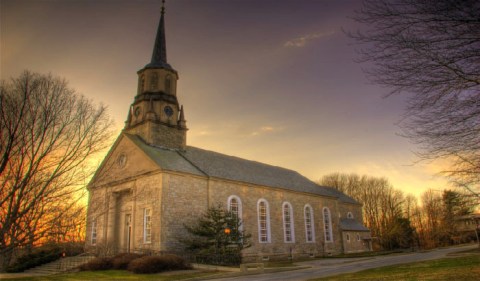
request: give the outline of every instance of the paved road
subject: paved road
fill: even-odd
[[[437,259],[443,258],[448,254],[478,247],[477,244],[433,250],[428,252],[400,254],[396,255],[371,257],[370,258],[346,259],[324,259],[301,262],[297,264],[311,266],[311,268],[300,270],[291,271],[266,274],[253,275],[230,278],[214,279],[219,281],[224,280],[273,281],[283,280],[294,281],[299,281],[347,273],[355,272],[367,269],[391,265],[414,262]]]

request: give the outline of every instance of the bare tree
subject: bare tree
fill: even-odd
[[[430,248],[437,247],[440,243],[440,232],[442,217],[443,210],[442,203],[442,199],[441,195],[437,193],[433,190],[429,190],[424,192],[422,196],[422,203],[425,223],[424,224],[424,229],[423,229],[425,240],[425,247]]]
[[[9,264],[14,249],[35,243],[41,239],[53,224],[58,223],[59,219],[72,211],[72,207],[78,191],[83,189],[86,181],[92,174],[94,167],[87,161],[109,146],[111,139],[111,121],[104,106],[96,106],[68,86],[65,80],[48,75],[42,75],[26,71],[17,78],[1,82],[0,93],[0,254],[3,259],[1,269]]]
[[[362,26],[359,31],[349,33],[359,44],[360,61],[368,63],[367,72],[372,81],[391,88],[391,94],[403,92],[410,94],[406,113],[401,125],[405,135],[418,145],[420,159],[447,159],[451,167],[443,171],[454,182],[472,191],[480,186],[480,5],[480,1],[474,0],[459,1],[455,0],[364,0],[363,7],[356,13],[355,18]]]
[[[353,198],[363,204],[363,216],[366,225],[371,231],[373,237],[377,237],[382,247],[390,249],[390,248],[410,246],[405,241],[410,241],[411,231],[409,218],[404,218],[402,208],[404,200],[404,194],[399,190],[395,190],[386,178],[380,178],[363,175],[335,173],[323,176],[319,184],[333,187],[345,193]]]

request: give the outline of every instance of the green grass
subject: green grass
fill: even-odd
[[[351,281],[384,280],[392,281],[439,280],[458,280],[475,281],[479,280],[480,272],[480,255],[470,255],[415,263],[390,266],[367,270],[354,273],[338,275],[337,276],[315,279],[311,280],[334,281],[346,280]]]
[[[450,255],[455,255],[467,253],[476,253],[480,254],[480,247],[472,249],[471,249],[458,252],[449,254]]]
[[[269,261],[264,263],[265,268],[271,268],[288,267],[292,267],[299,266],[293,263],[295,262],[289,261]]]
[[[204,277],[218,273],[214,272],[201,272],[195,271],[187,272],[189,271],[173,272],[168,272],[156,274],[134,274],[128,271],[122,270],[107,270],[105,271],[88,271],[46,276],[27,277],[11,279],[3,279],[4,280],[23,281],[21,280],[50,281],[65,281],[104,280],[157,280],[161,281],[180,280],[188,279],[196,277]]]

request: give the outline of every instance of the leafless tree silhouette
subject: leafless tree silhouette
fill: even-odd
[[[409,100],[404,118],[400,124],[406,137],[410,138],[419,148],[418,155],[423,159],[445,159],[451,164],[443,172],[455,183],[472,191],[479,190],[480,178],[480,2],[475,0],[458,1],[454,0],[364,0],[363,6],[354,16],[355,20],[362,24],[359,30],[346,33],[357,41],[360,61],[367,64],[366,72],[373,82],[390,87],[392,94],[403,92],[409,94]]]
[[[89,163],[90,159],[109,145],[111,140],[111,121],[104,106],[96,106],[90,101],[70,88],[65,80],[49,75],[43,75],[26,71],[17,78],[2,82],[0,86],[0,123],[1,127],[0,138],[0,254],[3,259],[2,268],[9,264],[14,249],[33,244],[53,230],[52,226],[56,224],[56,228],[63,228],[58,225],[70,213],[76,214],[78,192],[83,190],[95,167]]]

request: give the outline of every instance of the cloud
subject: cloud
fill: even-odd
[[[264,132],[272,132],[274,131],[279,129],[277,128],[276,130],[274,127],[268,126],[263,126],[265,127],[261,127],[260,130]]]
[[[304,47],[309,41],[322,38],[325,37],[335,34],[335,31],[331,30],[331,31],[319,33],[315,33],[309,34],[296,38],[295,38],[284,43],[284,47]]]
[[[250,134],[252,136],[257,136],[263,134],[275,133],[276,132],[283,131],[284,129],[284,127],[279,127],[267,126],[263,126],[259,128],[255,131]]]

